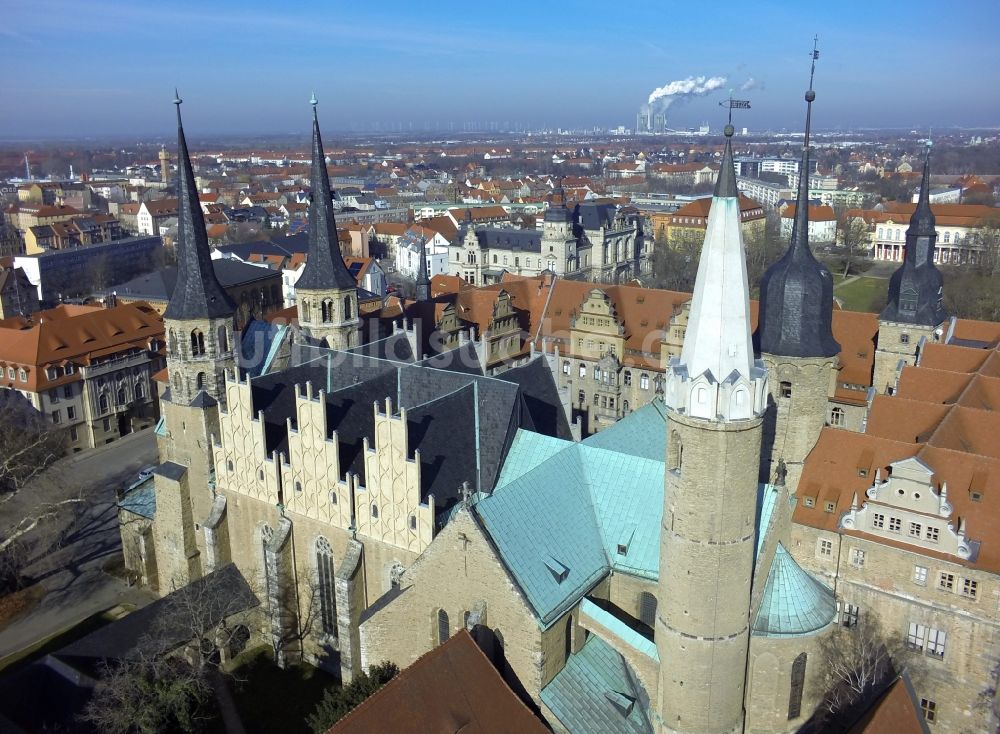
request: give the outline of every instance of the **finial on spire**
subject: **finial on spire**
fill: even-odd
[[[175,96],[173,100],[173,104],[175,104],[177,117],[178,127],[181,127],[181,119],[180,106],[183,101],[180,97],[176,87],[175,88]]]
[[[315,108],[317,106],[318,102],[318,101],[315,95],[315,94],[314,90],[311,94],[310,100],[310,104]]]

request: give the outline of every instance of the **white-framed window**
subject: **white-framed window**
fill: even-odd
[[[643,372],[640,376],[640,388],[644,390],[649,390],[649,375]]]
[[[25,369],[21,368],[19,371],[19,373],[18,377],[21,382],[27,382],[27,372]]]
[[[564,360],[562,367],[563,374],[568,375],[570,372],[570,363],[568,360]]]
[[[925,534],[925,540],[936,543],[939,539],[939,528],[927,526]]]
[[[834,407],[831,412],[830,422],[832,426],[840,427],[844,425],[845,421],[845,411],[839,407]]]
[[[939,590],[951,592],[954,591],[955,583],[955,575],[948,572],[940,572],[939,577],[938,586]]]
[[[909,624],[906,642],[907,647],[914,651],[922,652],[925,646],[927,630],[926,626],[912,622]]]
[[[820,539],[818,543],[818,554],[823,557],[832,557],[833,553],[833,544],[831,540],[825,539]]]
[[[926,585],[928,572],[927,566],[914,565],[913,582],[924,587]]]
[[[582,361],[579,365],[579,370],[578,375],[582,378],[586,376],[586,367],[585,365]]]
[[[978,595],[978,581],[968,578],[963,578],[961,590],[962,595],[971,599],[976,599]]]
[[[901,519],[896,517],[889,517],[889,531],[897,533],[901,532]]]
[[[944,657],[947,636],[945,631],[929,627],[927,637],[926,654],[940,659]]]
[[[803,499],[804,505],[809,508],[815,507],[815,498],[810,496],[805,496]]]
[[[920,538],[922,534],[922,524],[915,522],[910,522],[908,528],[909,535],[916,538]]]
[[[864,550],[859,548],[851,548],[850,560],[851,564],[859,568],[865,566],[865,556],[866,554]]]
[[[840,623],[843,627],[853,627],[858,624],[859,612],[859,607],[850,603],[844,602],[841,608]]]
[[[880,513],[873,513],[872,520],[872,527],[878,529],[884,528],[885,522],[885,515]]]
[[[67,363],[64,368],[65,375],[72,375],[75,371],[75,366],[71,363]]]

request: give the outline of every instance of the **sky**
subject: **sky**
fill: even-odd
[[[171,132],[173,87],[179,87],[188,135],[309,133],[309,94],[315,91],[324,130],[462,130],[471,124],[511,128],[634,126],[636,112],[654,88],[690,77],[726,76],[725,87],[711,94],[670,105],[668,126],[723,125],[719,104],[730,88],[751,87],[735,96],[751,99],[752,109],[737,114],[735,124],[755,130],[801,128],[813,35],[819,35],[814,124],[819,129],[871,127],[914,128],[1000,126],[1000,3],[993,0],[882,2],[781,2],[666,0],[620,4],[582,0],[573,3],[380,0],[376,2],[190,2],[186,0],[4,0],[0,5],[0,49],[5,65],[0,77],[0,139],[109,135],[154,136]]]

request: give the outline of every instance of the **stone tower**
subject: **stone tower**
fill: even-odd
[[[339,246],[329,178],[316,109],[317,102],[314,96],[311,100],[313,111],[313,126],[308,249],[307,260],[302,273],[295,286],[300,327],[305,335],[334,349],[348,349],[359,345],[360,321],[358,310],[357,283],[345,265]]]
[[[176,245],[178,268],[176,284],[163,315],[168,344],[167,361],[170,388],[161,395],[166,434],[159,442],[161,464],[156,475],[157,511],[154,532],[160,590],[163,594],[201,575],[203,538],[195,533],[196,524],[204,525],[212,510],[214,494],[210,487],[214,477],[212,437],[218,435],[218,403],[225,403],[225,373],[234,369],[234,343],[233,324],[236,308],[216,278],[182,124],[179,97],[173,101],[177,107],[178,137],[178,233]]]
[[[160,165],[160,179],[163,184],[169,184],[170,180],[170,157],[168,151],[162,146],[158,154]]]
[[[937,238],[935,218],[929,203],[929,175],[930,143],[928,143],[918,203],[906,231],[904,263],[890,278],[887,306],[880,315],[873,384],[878,392],[890,391],[894,386],[897,367],[900,361],[914,364],[921,339],[940,340],[944,323],[949,317],[943,306],[943,276],[934,263],[934,252]]]
[[[664,732],[724,733],[742,731],[744,720],[744,689],[749,639],[749,619],[756,530],[756,504],[763,415],[767,397],[767,369],[754,357],[750,329],[749,291],[732,150],[733,125],[727,125],[725,152],[710,211],[681,355],[669,361],[666,384],[668,446],[660,556],[659,602],[655,625],[655,640],[660,661],[657,712]]]
[[[541,245],[541,253],[547,268],[561,275],[576,270],[576,239],[573,232],[574,215],[571,209],[566,206],[565,192],[560,179],[559,186],[554,193],[553,200],[549,208],[545,211],[543,219],[543,231]]]
[[[808,187],[810,156],[811,105],[815,97],[811,72],[809,88],[805,95],[807,110],[794,225],[790,245],[784,255],[764,274],[761,285],[759,320],[757,339],[761,357],[769,372],[769,400],[765,419],[760,479],[771,482],[780,460],[788,470],[786,482],[789,492],[795,491],[805,458],[817,441],[826,419],[828,399],[834,386],[835,366],[840,348],[832,333],[833,283],[830,271],[813,256],[808,241]],[[817,53],[813,51],[813,72]]]

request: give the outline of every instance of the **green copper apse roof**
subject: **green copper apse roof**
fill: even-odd
[[[753,627],[753,634],[762,636],[787,637],[809,634],[826,626],[832,622],[836,613],[836,603],[833,591],[802,569],[779,542],[770,570],[761,603]]]
[[[646,715],[649,704],[648,698],[622,656],[596,635],[590,635],[582,648],[568,659],[565,666],[541,692],[541,699],[566,728],[575,734],[604,734],[611,732],[630,734],[652,734],[653,729]]]

